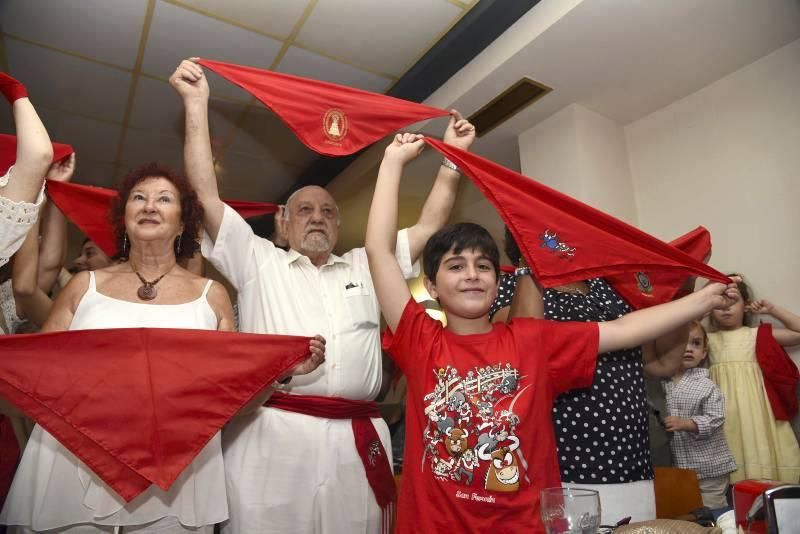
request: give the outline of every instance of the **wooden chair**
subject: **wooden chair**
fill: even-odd
[[[655,467],[655,476],[654,485],[656,505],[656,517],[660,519],[670,519],[685,515],[703,506],[698,479],[693,470],[670,467]]]

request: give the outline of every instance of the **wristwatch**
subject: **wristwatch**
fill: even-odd
[[[521,276],[526,276],[531,274],[531,269],[528,265],[524,267],[517,267],[514,272],[515,279]]]
[[[446,157],[444,157],[442,161],[442,166],[443,166],[456,172],[461,173],[460,169],[450,160]]]

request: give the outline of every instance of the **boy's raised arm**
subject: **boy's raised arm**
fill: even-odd
[[[423,206],[418,220],[408,231],[409,248],[412,263],[418,259],[429,238],[446,224],[454,204],[460,181],[460,173],[456,170],[443,165],[439,167],[435,182]],[[451,110],[449,122],[443,137],[444,142],[462,150],[468,150],[475,138],[476,134],[475,127],[456,110]]]
[[[633,312],[613,321],[599,323],[599,353],[603,353],[638,346],[647,341],[655,339],[685,324],[702,316],[707,312],[715,308],[728,306],[737,298],[738,290],[735,284],[712,283],[702,289],[678,300]]]
[[[366,234],[366,248],[371,276],[382,312],[389,328],[394,331],[411,296],[409,289],[395,255],[397,229],[399,185],[404,166],[420,154],[424,146],[424,142],[420,134],[396,134],[394,141],[387,147],[380,167],[368,219]]]

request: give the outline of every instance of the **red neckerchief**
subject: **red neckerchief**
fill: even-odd
[[[681,296],[681,291],[689,277],[685,273],[668,271],[658,271],[651,273],[636,272],[608,276],[606,279],[620,296],[624,298],[635,310],[667,302]],[[701,226],[670,242],[671,246],[683,251],[696,259],[703,260],[711,249],[710,233]],[[512,274],[516,271],[514,265],[501,265],[500,269],[503,273]]]
[[[486,159],[431,138],[425,137],[426,142],[456,164],[476,185],[494,206],[508,227],[538,281],[545,287],[553,287],[580,280],[639,272],[674,272],[683,276],[698,275],[711,280],[730,283],[728,277],[676,248],[624,222],[566,195]]]
[[[681,292],[689,278],[686,273],[673,271],[656,271],[644,272],[642,271],[610,276],[605,278],[623,298],[635,309],[639,309],[668,302],[678,297],[683,296]],[[711,239],[708,230],[701,226],[677,238],[668,244],[702,262],[711,251]]]
[[[340,156],[352,154],[401,128],[425,119],[448,115],[447,111],[380,94],[339,85],[255,68],[202,59],[200,64],[250,93],[278,115],[304,144],[316,152],[331,156]]]
[[[7,171],[14,163],[16,159],[17,142],[16,135],[0,134],[0,176],[4,175]],[[59,161],[65,158],[74,152],[73,148],[69,145],[58,143],[53,143],[53,162]]]
[[[0,394],[32,418],[74,454],[126,501],[130,501],[152,484],[167,490],[198,453],[232,416],[277,378],[309,356],[309,339],[303,337],[248,334],[200,330],[133,328],[129,329],[84,330],[39,334],[0,336]]]
[[[772,333],[772,325],[768,323],[762,323],[758,328],[756,342],[756,358],[763,375],[765,389],[775,420],[791,421],[798,412],[797,387],[800,380],[800,373],[794,363],[785,350],[775,339]]]

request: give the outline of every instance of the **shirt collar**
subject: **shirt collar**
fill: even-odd
[[[290,265],[295,262],[298,261],[304,262],[311,265],[310,259],[306,256],[293,249],[289,249],[285,256],[287,265]],[[321,266],[323,267],[339,263],[350,264],[350,262],[342,257],[335,254],[331,253],[326,263]]]
[[[686,371],[685,376],[695,378],[705,378],[709,377],[709,369],[702,367],[695,367]]]

